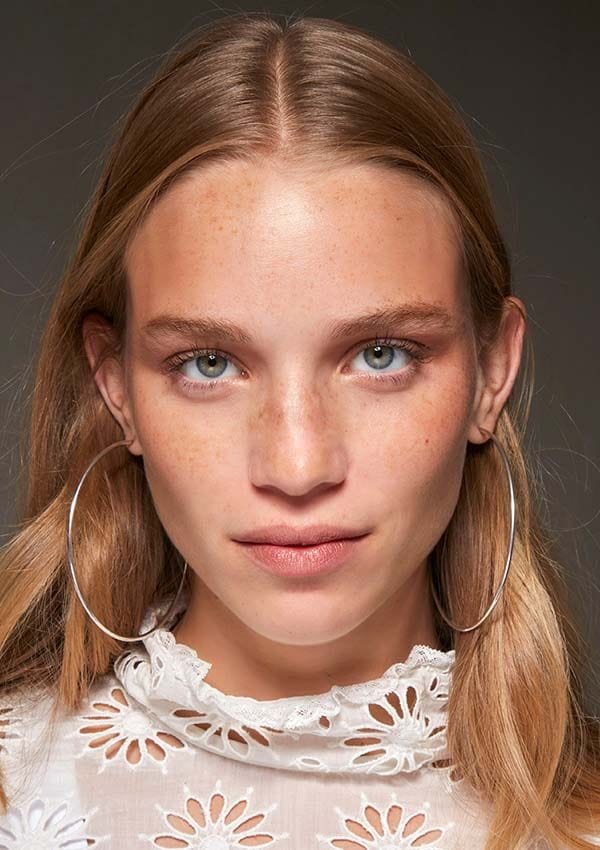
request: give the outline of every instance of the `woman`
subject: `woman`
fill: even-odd
[[[527,415],[513,393],[525,338],[525,306],[511,291],[510,266],[474,141],[446,96],[411,60],[372,35],[338,21],[310,18],[281,22],[266,14],[238,14],[204,26],[168,61],[130,113],[99,184],[77,249],[56,296],[39,354],[27,458],[29,474],[22,528],[3,551],[0,594],[3,804],[2,847],[332,847],[356,850],[427,845],[446,848],[593,847],[600,843],[599,737],[597,720],[583,714],[578,674],[582,642],[568,614],[563,584],[532,506],[532,475],[521,445]]]

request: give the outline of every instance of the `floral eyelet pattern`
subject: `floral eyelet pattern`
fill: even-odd
[[[100,774],[112,763],[122,762],[132,769],[149,765],[157,765],[166,773],[168,755],[173,752],[187,749],[186,743],[169,730],[156,725],[151,715],[132,705],[121,687],[113,687],[105,695],[93,700],[90,705],[91,711],[77,717],[83,724],[73,731],[69,737],[86,738],[87,742],[84,748],[77,757],[82,757],[91,752],[102,752],[102,758],[99,769]]]
[[[155,848],[193,848],[197,850],[231,850],[252,846],[273,847],[281,840],[290,837],[288,832],[275,834],[266,824],[269,814],[277,808],[276,802],[264,808],[256,808],[250,804],[254,790],[252,786],[247,787],[241,797],[230,797],[223,791],[221,780],[217,780],[214,790],[204,797],[193,793],[188,786],[184,785],[184,803],[179,811],[171,811],[156,803],[156,807],[161,814],[166,829],[151,836],[141,833],[137,837],[149,840]]]
[[[265,727],[253,728],[247,725],[230,721],[215,711],[202,712],[197,710],[180,708],[172,711],[169,716],[169,726],[178,730],[183,737],[191,742],[200,744],[214,752],[226,754],[244,760],[254,748],[270,747],[275,736],[285,734],[280,730]]]
[[[204,680],[211,666],[190,647],[176,642],[173,632],[166,628],[161,628],[142,640],[143,646],[127,649],[114,663],[114,675],[126,692],[160,719],[164,726],[191,745],[253,764],[324,773],[375,773],[383,775],[412,771],[446,756],[446,710],[455,651],[444,652],[424,645],[414,645],[406,661],[392,664],[379,679],[346,686],[333,686],[327,693],[270,700],[262,700],[225,694]],[[162,608],[169,606],[169,600],[147,612],[140,631],[147,631],[163,618]],[[174,621],[185,604],[170,614]]]
[[[117,850],[180,848],[184,850],[238,850],[256,846],[279,850],[409,850],[426,847],[438,850],[484,850],[492,808],[472,789],[448,751],[445,722],[454,655],[421,645],[414,646],[405,662],[391,665],[380,678],[347,686],[334,686],[325,693],[265,701],[225,694],[204,681],[210,666],[185,645],[178,645],[170,631],[160,629],[133,649],[129,647],[115,662],[114,670],[96,679],[79,708],[62,713],[48,751],[40,736],[50,706],[42,701],[21,704],[0,705],[0,750],[5,749],[9,813],[0,816],[0,850],[89,850],[97,845]],[[19,770],[29,752],[32,770]],[[535,850],[548,850],[543,841]]]
[[[452,821],[441,827],[429,819],[430,802],[425,800],[418,811],[409,810],[397,800],[396,794],[392,792],[390,805],[383,811],[369,801],[364,792],[361,792],[361,811],[359,815],[353,815],[343,811],[336,805],[335,811],[339,818],[344,835],[328,836],[320,834],[316,836],[322,848],[337,848],[337,850],[407,850],[421,846],[434,847],[440,850],[445,847],[444,840],[454,825]]]
[[[367,709],[371,719],[371,725],[357,727],[353,736],[342,740],[342,746],[353,749],[357,754],[350,760],[350,766],[366,773],[392,774],[404,771],[414,771],[417,767],[417,761],[415,757],[424,741],[429,745],[436,745],[440,750],[444,747],[446,728],[444,724],[435,726],[422,710],[422,701],[419,693],[414,686],[410,685],[406,688],[386,694],[384,700],[368,704]]]
[[[24,808],[9,806],[6,817],[0,825],[0,850],[64,850],[82,850],[89,847],[106,846],[106,842],[110,840],[110,835],[92,835],[87,829],[87,820],[99,810],[97,806],[84,816],[73,812],[68,799],[57,804],[38,797],[34,799]]]

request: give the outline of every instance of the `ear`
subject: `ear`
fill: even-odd
[[[496,337],[481,353],[477,369],[477,387],[474,400],[472,420],[468,433],[468,440],[473,443],[484,443],[488,438],[478,430],[482,427],[493,434],[499,416],[512,390],[520,366],[526,322],[526,308],[522,301],[514,296],[506,297],[501,320]]]
[[[118,341],[115,329],[107,319],[98,313],[93,312],[86,315],[83,320],[82,327],[84,347],[94,380],[109,410],[123,430],[124,439],[134,440],[127,448],[132,454],[141,455],[142,450],[137,437],[127,391],[126,373],[117,346]]]

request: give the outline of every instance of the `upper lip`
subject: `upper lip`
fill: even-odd
[[[277,545],[308,545],[321,543],[336,539],[351,538],[364,535],[366,532],[354,529],[348,529],[337,526],[321,524],[295,528],[287,525],[280,524],[256,528],[234,539],[239,542],[265,543]]]

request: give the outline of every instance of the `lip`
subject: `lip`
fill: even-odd
[[[337,539],[349,539],[365,535],[365,530],[352,529],[326,524],[313,525],[302,527],[294,527],[281,524],[254,529],[235,538],[236,542],[268,544],[282,546],[306,546],[323,543]]]
[[[280,545],[264,543],[252,543],[236,541],[258,566],[270,573],[281,576],[300,578],[328,574],[342,567],[359,548],[362,540],[369,536],[368,533],[359,537],[336,539],[314,545]]]

